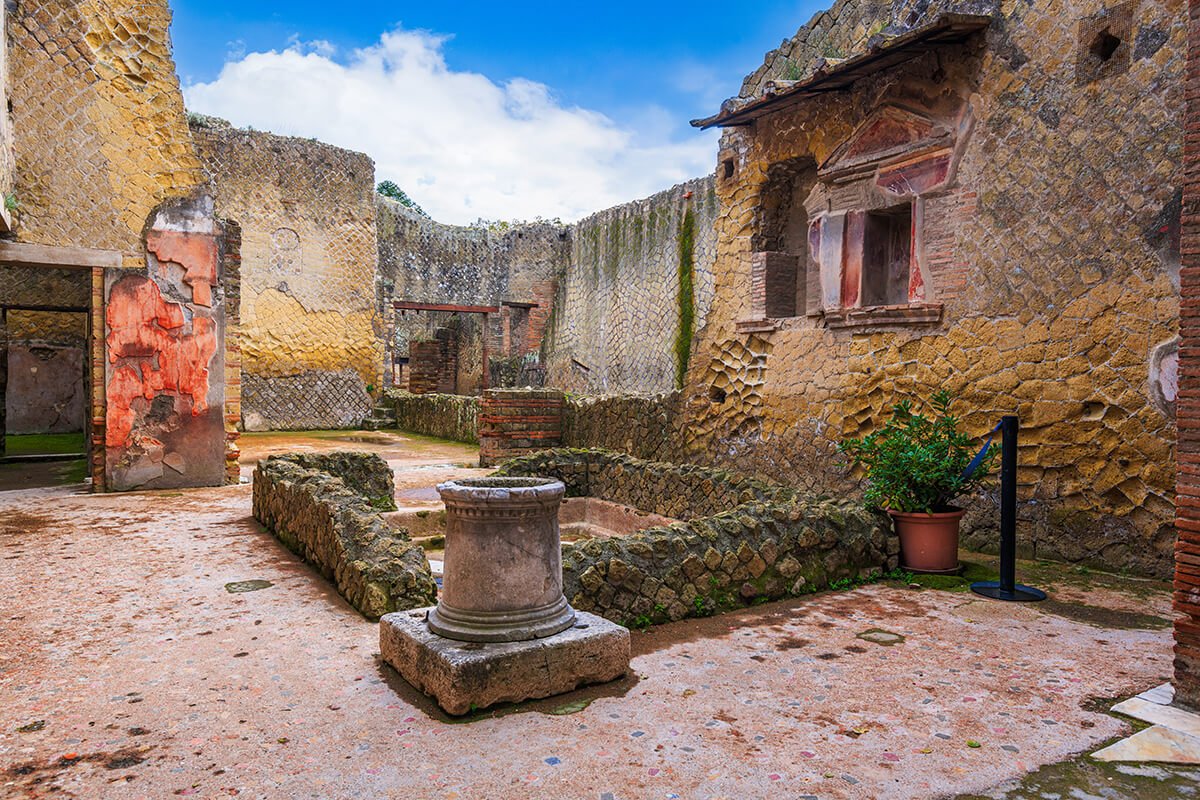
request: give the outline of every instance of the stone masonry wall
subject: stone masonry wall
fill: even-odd
[[[345,452],[319,455],[297,454],[271,457],[259,463],[253,478],[253,515],[286,546],[335,584],[338,593],[370,620],[393,611],[432,605],[436,600],[436,588],[423,549],[407,540],[406,532],[389,526],[378,513],[379,508],[394,508],[392,471],[383,460],[374,454]]]
[[[1200,0],[1191,0],[1188,5],[1188,67],[1186,83],[1187,108],[1184,156],[1184,185],[1182,230],[1180,388],[1178,413],[1179,437],[1176,520],[1178,536],[1175,551],[1175,609],[1179,614],[1175,622],[1174,675],[1175,703],[1200,712]]]
[[[682,394],[678,391],[651,395],[567,395],[563,415],[563,445],[574,448],[598,448],[627,453],[644,460],[678,462],[683,456],[681,447],[682,439],[678,426]]]
[[[713,176],[694,179],[653,196],[600,212],[574,225],[570,265],[561,284],[548,337],[543,349],[547,370],[547,385],[588,393],[669,391],[678,387],[694,334],[705,322],[714,291],[712,264],[717,250],[713,224],[718,212]]]
[[[385,321],[385,343],[387,364],[407,357],[409,341],[432,340],[437,329],[452,326],[462,334],[457,337],[457,394],[477,394],[481,388],[483,367],[480,341],[486,334],[490,357],[502,359],[539,353],[559,279],[569,260],[570,230],[561,224],[542,222],[500,228],[451,226],[438,223],[390,199],[378,197],[379,314]],[[464,306],[496,306],[501,310],[490,315],[486,332],[477,315],[461,315],[453,312],[395,311],[393,301]]]
[[[374,292],[376,259],[374,165],[368,156],[305,139],[235,129],[222,120],[192,114],[191,130],[214,189],[218,214],[239,220],[242,230],[241,329],[245,394],[240,409],[246,430],[340,428],[357,426],[370,412],[373,393],[382,382],[382,328],[375,312]]]
[[[398,390],[387,390],[385,401],[394,411],[397,427],[403,430],[444,439],[474,444],[479,441],[478,419],[480,402],[479,397],[430,393],[418,395]]]
[[[992,15],[986,32],[859,80],[850,91],[825,94],[767,114],[750,127],[727,129],[721,142],[714,300],[688,369],[683,418],[686,456],[825,491],[852,487],[835,452],[838,440],[870,431],[895,401],[945,388],[957,394],[966,431],[982,434],[1004,413],[1018,413],[1022,420],[1020,532],[1029,554],[1159,575],[1169,574],[1172,562],[1178,255],[1185,27],[1182,0],[1109,6],[1098,1],[1063,2],[869,3],[840,0],[769,57],[742,89],[746,98],[762,93],[765,81],[802,79],[822,57],[833,61],[863,51],[869,36],[927,22],[946,9]],[[754,319],[751,280],[752,255],[769,221],[772,178],[791,164],[821,164],[871,143],[855,133],[887,104],[958,118],[955,170],[947,187],[923,197],[918,224],[927,282],[919,290],[937,310],[934,322],[844,326],[847,320],[818,313],[777,320]],[[995,545],[995,499],[974,504],[965,542],[972,546]],[[1105,26],[1123,36],[1109,66],[1098,66],[1089,46]]]
[[[566,483],[569,496],[592,496],[684,520],[622,537],[590,539],[563,545],[564,592],[573,606],[627,625],[676,620],[690,616],[706,616],[721,608],[819,591],[838,579],[875,575],[895,567],[899,547],[885,519],[850,503],[801,497],[793,490],[718,470],[643,461],[628,456],[593,450],[552,450],[507,462],[497,474],[557,477]]]

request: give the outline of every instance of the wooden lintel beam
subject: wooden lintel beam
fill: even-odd
[[[66,269],[82,269],[103,268],[118,269],[123,267],[123,252],[71,246],[54,246],[4,241],[0,243],[0,264],[20,266]]]
[[[538,308],[539,304],[530,302],[510,301],[502,301],[501,305],[506,307],[522,309],[529,309]]]
[[[427,311],[435,311],[482,314],[497,313],[500,307],[494,306],[460,305],[449,304],[421,303],[402,301],[393,301],[393,308],[400,310]]]

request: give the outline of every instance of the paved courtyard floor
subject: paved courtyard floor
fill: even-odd
[[[1043,607],[1000,604],[960,593],[880,584],[634,632],[633,674],[622,682],[457,721],[448,719],[378,660],[377,626],[362,619],[322,579],[261,529],[250,516],[249,486],[100,496],[69,488],[0,492],[0,797],[529,798],[929,798],[995,792],[1011,797],[1049,797],[994,788],[1129,732],[1130,724],[1105,712],[1112,702],[1161,683],[1171,675],[1168,586],[1048,567],[1036,576],[1059,602]],[[472,448],[387,435],[367,445],[394,462],[401,497],[469,468]],[[316,436],[244,439],[247,462],[275,448],[332,447]],[[238,591],[246,580],[271,583],[254,591]]]

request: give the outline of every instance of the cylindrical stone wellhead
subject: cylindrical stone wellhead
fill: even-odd
[[[561,481],[543,478],[484,478],[450,481],[437,486],[446,507],[446,533],[442,591],[437,607],[429,612],[427,622],[431,632],[450,639],[480,642],[513,642],[549,637],[574,625],[575,614],[562,592],[561,547],[557,514],[566,488]]]

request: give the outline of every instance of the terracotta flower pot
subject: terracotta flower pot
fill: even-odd
[[[966,511],[959,509],[950,511],[935,513],[911,513],[888,510],[900,540],[901,564],[904,568],[914,572],[945,573],[958,571],[958,549],[960,522]]]

